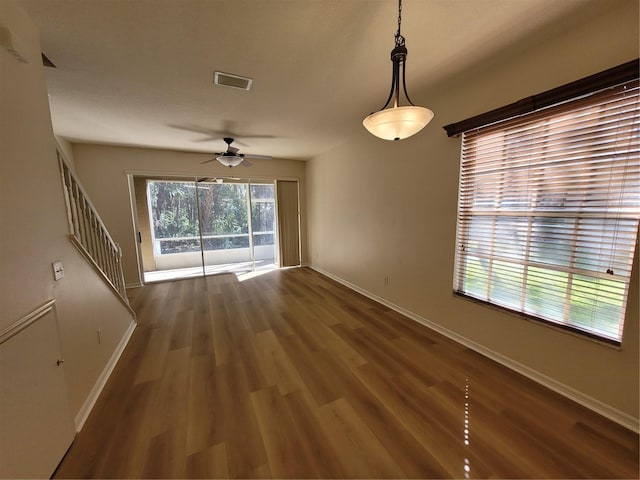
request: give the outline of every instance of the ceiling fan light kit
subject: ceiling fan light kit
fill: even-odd
[[[244,154],[238,153],[239,149],[230,145],[234,142],[234,138],[229,137],[222,138],[227,145],[227,150],[224,152],[217,152],[215,157],[200,163],[204,164],[216,160],[223,165],[231,168],[240,165],[247,167],[253,166],[246,158],[265,159],[267,160],[273,158],[269,156],[250,154]]]
[[[224,166],[233,167],[240,165],[243,161],[244,160],[242,157],[233,155],[223,155],[217,156],[216,159],[218,161]]]
[[[364,126],[372,135],[385,140],[400,140],[411,136],[419,132],[430,122],[434,115],[430,109],[419,106],[415,106],[408,96],[405,79],[405,73],[407,50],[405,46],[405,39],[401,34],[401,22],[402,0],[398,1],[398,29],[395,35],[395,48],[391,51],[392,73],[391,91],[388,98],[382,109],[367,116],[363,121]],[[404,95],[409,105],[400,107],[400,80],[401,76]],[[393,98],[393,107],[387,107]]]

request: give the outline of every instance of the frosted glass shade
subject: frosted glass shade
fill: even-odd
[[[237,156],[225,155],[221,155],[216,158],[220,163],[226,166],[230,167],[234,167],[239,165],[243,161],[243,157]]]
[[[434,115],[432,111],[424,107],[416,106],[404,106],[385,109],[371,114],[363,120],[364,127],[372,134],[380,138],[387,140],[398,140],[407,138],[417,133],[421,130],[430,122]]]

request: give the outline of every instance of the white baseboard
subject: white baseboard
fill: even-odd
[[[132,321],[122,338],[93,387],[87,398],[74,419],[76,432],[80,432],[105,385],[130,339],[137,325],[136,321]]]
[[[139,288],[143,287],[144,285],[143,283],[139,282],[134,282],[132,283],[127,283],[125,286],[126,289]]]
[[[535,370],[511,359],[459,334],[404,308],[394,304],[380,297],[318,267],[310,264],[310,268],[373,300],[439,333],[524,376],[621,425],[626,428],[640,434],[640,420],[632,416],[562,383]]]

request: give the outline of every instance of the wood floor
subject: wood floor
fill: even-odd
[[[311,270],[303,268],[271,272],[240,283],[235,275],[223,275],[144,286],[131,301],[140,323],[97,404],[55,475],[60,478],[212,478],[228,477],[417,478],[639,478],[638,435],[627,430]]]

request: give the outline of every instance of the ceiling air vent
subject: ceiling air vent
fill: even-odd
[[[215,71],[214,74],[214,84],[224,86],[245,90],[247,91],[250,90],[253,79],[232,74]]]

